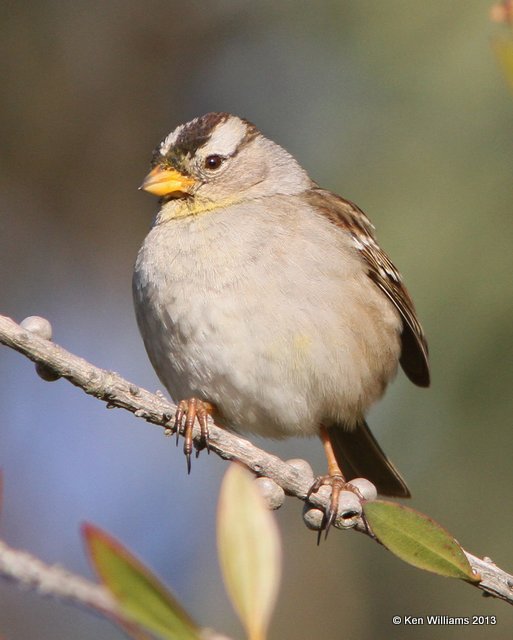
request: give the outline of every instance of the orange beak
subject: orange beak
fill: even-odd
[[[178,172],[177,170],[165,168],[157,165],[148,173],[143,182],[140,189],[160,197],[168,196],[169,197],[178,197],[182,194],[189,192],[189,188],[195,183],[195,180]]]

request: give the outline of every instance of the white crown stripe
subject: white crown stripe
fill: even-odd
[[[202,148],[202,152],[206,155],[211,154],[217,154],[225,156],[230,156],[235,153],[240,144],[244,139],[247,133],[247,124],[238,118],[232,117],[216,125],[213,130],[209,140]]]

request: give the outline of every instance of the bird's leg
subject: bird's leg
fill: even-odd
[[[208,453],[210,452],[209,445],[208,416],[213,414],[216,409],[214,404],[195,398],[190,398],[179,401],[176,412],[174,424],[178,442],[178,437],[183,424],[184,448],[184,453],[186,457],[188,473],[190,473],[191,467],[191,455],[193,447],[193,440],[192,435],[194,422],[197,418],[201,431],[201,443],[196,446],[196,458],[201,448],[206,447]],[[185,417],[185,423],[183,423]]]
[[[336,518],[338,512],[339,496],[341,491],[347,484],[339,465],[336,459],[328,430],[322,424],[320,427],[320,437],[323,444],[328,464],[328,474],[317,478],[308,491],[307,498],[313,493],[317,492],[321,486],[330,485],[332,490],[331,493],[330,502],[325,514],[323,524],[319,532],[318,543],[320,539],[321,531],[325,530],[325,537],[327,537],[330,528],[333,524]]]

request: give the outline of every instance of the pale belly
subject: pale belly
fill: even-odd
[[[398,315],[390,304],[383,305],[381,294],[356,264],[339,259],[340,247],[310,241],[308,233],[297,238],[298,247],[268,235],[260,248],[255,240],[259,229],[244,242],[244,228],[232,239],[207,228],[198,241],[198,230],[184,224],[178,229],[174,228],[153,229],[141,249],[134,276],[134,297],[138,323],[151,361],[160,379],[176,402],[184,398],[197,397],[214,403],[219,409],[225,426],[238,431],[247,431],[274,438],[316,434],[320,424],[345,423],[349,426],[355,423],[380,396],[395,373],[400,349]],[[296,255],[303,255],[299,265]]]

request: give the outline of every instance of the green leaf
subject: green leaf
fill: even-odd
[[[419,512],[399,504],[385,501],[375,501],[364,504],[364,513],[374,533],[380,542],[393,553],[403,560],[412,565],[444,576],[457,578],[478,583],[481,578],[473,573],[471,566],[461,547],[455,539],[434,520]]]
[[[88,551],[93,565],[102,582],[115,598],[123,615],[129,620],[142,626],[161,638],[168,640],[200,640],[200,629],[173,596],[147,568],[138,560],[117,540],[105,532],[90,524],[84,524],[83,532]]]
[[[249,640],[265,640],[269,623],[275,604],[279,586],[281,570],[281,548],[278,529],[273,517],[267,508],[254,482],[253,476],[240,465],[232,464],[226,473],[221,487],[218,510],[218,523],[217,528],[219,559],[225,584],[233,604],[246,630]]]

